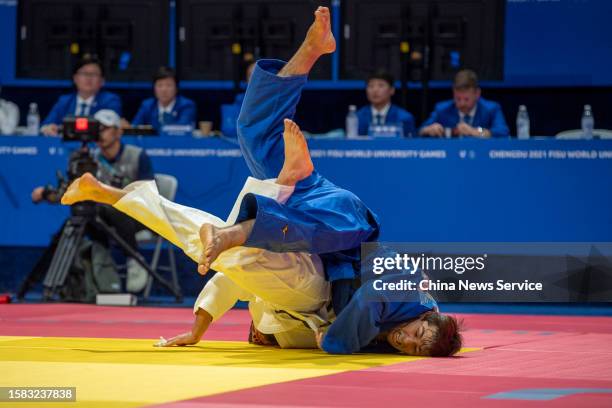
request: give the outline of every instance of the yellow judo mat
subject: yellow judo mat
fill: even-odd
[[[317,350],[285,350],[251,345],[245,342],[225,341],[205,341],[190,347],[160,348],[152,347],[155,340],[100,338],[29,337],[0,337],[0,387],[76,387],[77,402],[49,403],[44,406],[95,407],[133,407],[193,398],[253,387],[321,376],[397,363],[423,359],[419,357],[368,354],[343,356],[326,354]],[[0,403],[1,406],[31,407],[41,403]]]

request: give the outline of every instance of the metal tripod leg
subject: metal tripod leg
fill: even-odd
[[[43,293],[43,300],[51,300],[58,290],[64,285],[67,276],[74,261],[74,258],[80,246],[87,224],[87,219],[76,216],[69,219],[62,230],[60,239],[56,250],[54,254],[48,271],[44,279],[43,284],[44,288]]]
[[[97,224],[110,236],[132,257],[144,268],[145,268],[150,275],[173,294],[178,302],[182,300],[182,295],[179,288],[171,284],[149,266],[146,262],[143,256],[123,240],[114,229],[107,224],[97,215],[94,222]]]

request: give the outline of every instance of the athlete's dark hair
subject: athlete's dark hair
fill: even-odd
[[[461,333],[462,327],[462,323],[457,321],[455,317],[448,315],[441,314],[437,312],[431,311],[421,316],[421,319],[428,322],[429,326],[435,326],[437,329],[429,342],[425,346],[428,355],[434,357],[445,357],[454,355],[461,349],[463,341]]]

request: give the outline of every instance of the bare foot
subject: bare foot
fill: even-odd
[[[198,271],[201,275],[205,275],[209,270],[212,263],[216,260],[220,253],[227,249],[229,249],[231,245],[231,241],[226,233],[224,233],[224,229],[218,228],[210,224],[203,224],[200,229],[200,239],[203,245],[204,250],[199,262]]]
[[[334,52],[336,48],[336,42],[331,30],[330,13],[329,9],[325,7],[319,7],[315,12],[315,18],[307,33],[304,41],[295,54],[283,68],[276,74],[280,77],[287,77],[308,74],[320,56]]]
[[[203,224],[200,229],[200,238],[204,249],[199,261],[198,271],[201,275],[205,275],[208,271],[213,263],[222,252],[231,248],[242,245],[246,242],[252,231],[255,222],[254,218],[234,225],[229,227],[222,228],[218,228],[210,224]]]
[[[305,138],[298,125],[290,119],[284,119],[284,132],[283,136],[284,140],[285,158],[283,166],[277,179],[278,184],[293,186],[298,182],[310,176],[314,168]]]
[[[90,173],[86,173],[72,182],[64,194],[61,199],[61,203],[65,205],[70,205],[78,202],[91,200],[95,201],[99,200],[102,193],[101,183]]]
[[[304,43],[316,51],[321,55],[334,52],[336,48],[336,42],[331,30],[331,21],[330,12],[327,7],[318,7],[314,14],[315,14],[315,20],[308,31]]]

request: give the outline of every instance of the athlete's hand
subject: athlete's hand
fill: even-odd
[[[165,344],[159,346],[162,347],[181,346],[193,345],[198,343],[201,340],[191,332],[187,332],[176,336],[168,340]]]
[[[192,329],[190,332],[183,333],[165,341],[161,341],[155,345],[161,347],[182,346],[193,345],[198,343],[206,331],[213,319],[212,315],[202,308],[198,308],[195,314],[196,316]],[[163,338],[159,340],[164,340]]]

